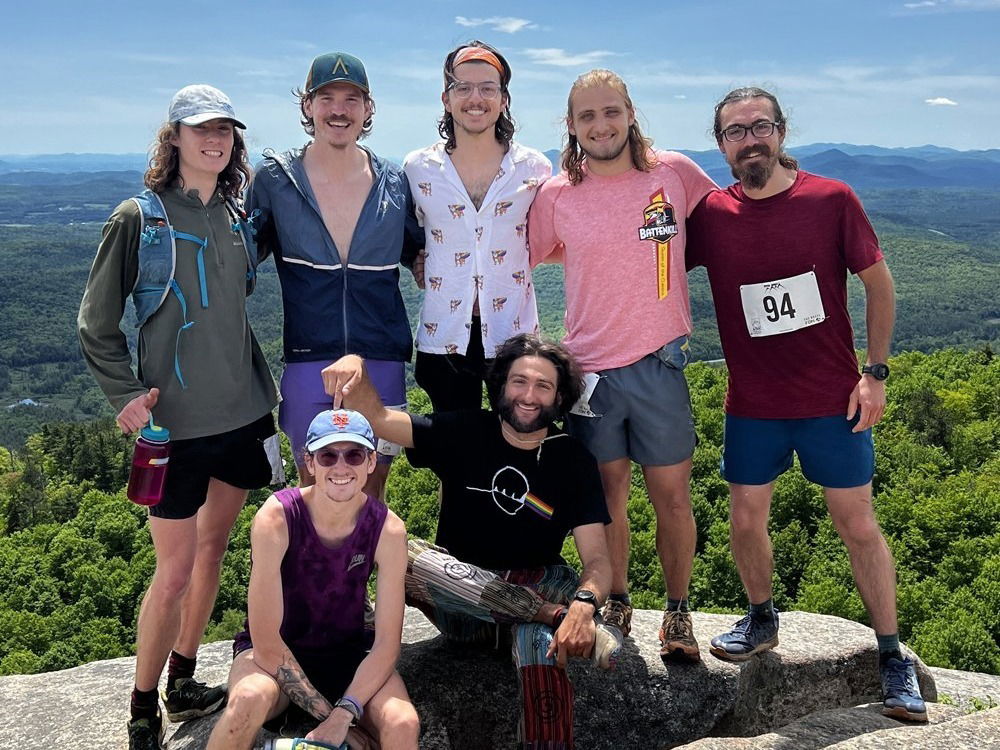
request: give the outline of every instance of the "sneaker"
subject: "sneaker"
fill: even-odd
[[[609,598],[605,603],[601,611],[601,616],[605,625],[616,628],[623,637],[627,637],[631,629],[631,622],[633,607],[629,604]]]
[[[700,653],[698,644],[693,633],[691,617],[689,612],[675,610],[664,612],[661,626],[658,635],[661,646],[660,657],[665,662],[671,661],[694,662],[700,661]]]
[[[610,670],[615,669],[622,646],[623,637],[617,627],[597,621],[594,647],[591,658],[593,663],[600,668]]]
[[[927,722],[927,716],[925,703],[921,696],[914,663],[911,659],[898,659],[890,657],[880,667],[880,674],[883,697],[883,715],[905,720],[920,722]]]
[[[131,720],[127,723],[129,750],[162,750],[163,745],[164,729],[161,716],[158,709],[155,719],[144,718]]]
[[[774,619],[755,619],[749,614],[737,622],[729,632],[718,635],[712,639],[710,651],[712,655],[722,660],[736,662],[746,661],[753,656],[770,649],[778,645],[778,611],[774,610]]]
[[[168,719],[172,722],[180,722],[212,714],[224,706],[227,696],[226,686],[216,686],[210,687],[191,678],[180,678],[175,681],[174,687],[167,690],[163,697]]]

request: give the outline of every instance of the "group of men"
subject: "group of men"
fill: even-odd
[[[312,418],[332,405],[359,412],[377,435],[377,462],[364,477],[367,495],[382,496],[391,457],[405,446],[412,465],[431,468],[443,482],[436,543],[409,540],[405,596],[454,642],[511,646],[523,701],[518,741],[534,750],[573,747],[573,689],[563,667],[571,655],[611,668],[630,629],[628,502],[632,462],[639,464],[656,517],[656,544],[667,588],[659,642],[664,662],[699,661],[687,597],[697,537],[688,484],[696,438],[684,373],[692,325],[685,273],[697,265],[708,269],[729,376],[722,472],[731,489],[731,548],[750,603],[748,615],[710,642],[711,655],[742,662],[777,645],[779,615],[772,602],[772,557],[767,527],[773,484],[798,455],[804,476],[823,487],[832,521],[847,547],[855,577],[877,636],[885,712],[902,719],[927,720],[912,661],[904,656],[897,635],[894,562],[872,512],[873,428],[883,415],[894,304],[892,279],[860,202],[847,185],[804,172],[783,149],[788,124],[774,95],[758,88],[734,89],[715,107],[714,138],[738,182],[723,191],[693,162],[679,153],[655,150],[640,129],[625,81],[609,70],[593,70],[577,78],[569,92],[562,171],[554,177],[546,156],[513,140],[509,64],[496,48],[475,40],[446,55],[439,142],[409,154],[400,170],[358,143],[371,130],[375,105],[362,61],[343,52],[314,59],[299,100],[303,126],[312,139],[303,149],[265,156],[250,191],[247,207],[260,257],[273,254],[282,286],[285,360],[279,421],[292,446],[304,487],[317,469]],[[193,681],[194,631],[211,612],[212,589],[193,614],[155,632],[161,645],[183,633],[171,652],[167,704],[172,716],[187,717],[217,710],[225,695]],[[561,345],[540,340],[531,269],[546,261],[565,265],[566,335]],[[399,262],[410,267],[424,293],[416,339],[416,381],[429,393],[434,413],[424,417],[405,413],[404,363],[411,358],[410,329],[399,291]],[[847,307],[846,272],[858,274],[866,292],[867,361],[859,370]],[[169,643],[137,675],[132,718],[156,733],[148,702],[150,675],[165,662]],[[225,539],[233,520],[208,518],[206,503],[196,522]],[[567,567],[560,550],[571,532],[583,572]],[[327,695],[320,719],[339,708],[355,715],[347,696]],[[383,747],[410,746],[412,731],[381,735]],[[220,727],[248,714],[243,700],[232,700]],[[190,698],[182,707],[172,695],[179,676]],[[139,628],[140,655],[151,608],[146,601]],[[182,574],[176,574],[172,592],[192,594]],[[229,480],[211,472],[212,488]],[[255,620],[252,581],[249,622]],[[485,384],[490,408],[481,409]]]

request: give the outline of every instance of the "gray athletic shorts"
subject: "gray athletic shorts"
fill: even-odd
[[[566,428],[570,434],[582,441],[600,463],[627,457],[644,466],[673,465],[690,458],[693,454],[696,441],[688,388],[682,368],[665,362],[654,352],[632,364],[599,372],[600,379],[589,400],[590,409],[597,416],[589,417],[572,414],[567,415]]]

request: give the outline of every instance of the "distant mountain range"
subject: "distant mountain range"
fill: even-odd
[[[843,180],[856,189],[887,188],[937,188],[952,187],[1000,189],[1000,149],[964,151],[930,145],[916,147],[896,148],[838,143],[817,143],[789,149],[805,170]],[[135,179],[131,172],[143,172],[147,162],[146,154],[84,154],[0,155],[0,185],[80,184],[82,173],[89,173],[87,179],[114,178],[130,182]],[[720,151],[702,151],[682,151],[696,162],[721,186],[733,181]],[[556,149],[544,152],[558,169],[559,153]]]

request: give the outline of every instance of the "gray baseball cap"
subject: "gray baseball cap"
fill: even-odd
[[[213,119],[224,118],[232,120],[237,127],[246,129],[246,125],[236,117],[232,104],[227,95],[218,89],[206,84],[196,84],[184,87],[176,93],[170,103],[168,121],[172,123],[179,122],[191,126],[197,125]]]

